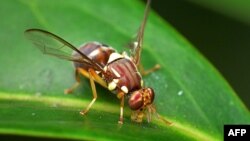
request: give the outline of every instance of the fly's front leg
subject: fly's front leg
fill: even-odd
[[[71,93],[79,86],[80,82],[80,73],[78,68],[76,68],[75,71],[75,78],[76,82],[69,88],[64,90],[65,95],[66,94],[70,94]]]
[[[85,115],[89,110],[92,106],[96,100],[97,98],[97,94],[95,85],[94,80],[96,76],[98,76],[94,70],[93,69],[89,69],[88,74],[89,72],[89,78],[92,91],[93,97],[92,101],[90,102],[86,109],[81,111],[80,114]]]
[[[153,67],[147,70],[146,71],[141,63],[139,66],[139,70],[142,75],[144,76],[149,74],[159,69],[160,69],[160,65],[158,64],[157,64]]]

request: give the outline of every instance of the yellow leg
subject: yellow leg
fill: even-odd
[[[89,69],[89,75],[90,83],[92,91],[93,97],[92,101],[90,102],[86,109],[81,111],[80,114],[85,115],[89,110],[92,106],[96,100],[97,98],[97,94],[95,85],[94,80],[94,78],[95,74],[93,77],[94,72],[96,74],[94,70],[93,69]]]
[[[120,106],[120,117],[118,122],[119,124],[123,124],[123,115],[124,101],[124,93],[123,92],[118,94],[118,95],[122,96],[120,97],[121,101]]]
[[[75,76],[76,82],[69,88],[64,90],[64,93],[67,94],[71,93],[79,86],[80,82],[80,76],[79,74],[83,75],[84,77],[89,78],[89,72],[81,68],[77,68],[75,71]],[[107,88],[107,85],[105,81],[97,74],[96,73],[95,71],[91,72],[90,72],[94,79],[94,81],[95,81],[105,88]]]
[[[145,71],[143,65],[140,64],[139,67],[140,73],[144,76],[149,74],[159,69],[160,69],[160,65],[158,64],[156,64],[153,68],[146,70]]]
[[[108,87],[106,82],[101,78],[103,77],[100,77],[92,68],[90,72],[90,73],[96,82],[98,83],[105,88],[107,88]],[[82,71],[82,70],[81,69],[81,71]]]
[[[76,69],[75,72],[75,76],[76,82],[69,88],[64,90],[65,95],[66,94],[69,94],[73,92],[79,85],[80,84],[80,80],[79,69]]]

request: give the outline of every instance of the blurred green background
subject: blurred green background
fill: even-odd
[[[250,108],[250,74],[249,76],[250,68],[250,0],[219,0],[221,1],[210,0],[152,0],[152,7],[156,12],[173,26],[199,50],[221,73],[230,84],[246,105]]]

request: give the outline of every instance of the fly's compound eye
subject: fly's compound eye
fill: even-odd
[[[133,92],[130,98],[128,103],[130,108],[132,109],[130,110],[137,110],[142,108],[144,104],[143,100],[143,96],[141,92],[142,91],[137,91]]]
[[[141,111],[145,109],[145,107],[153,103],[154,99],[154,90],[151,88],[143,88],[143,89],[136,91],[132,93],[128,103],[129,103],[129,107],[133,110],[141,110]]]

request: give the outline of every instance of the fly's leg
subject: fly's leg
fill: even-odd
[[[89,110],[92,106],[96,100],[97,98],[97,94],[95,85],[94,80],[96,79],[100,79],[98,75],[99,74],[95,74],[97,73],[92,69],[89,69],[88,74],[89,72],[89,78],[92,91],[93,97],[92,101],[90,102],[86,109],[82,110],[80,113],[80,114],[85,115]],[[84,69],[83,71],[85,71]]]
[[[118,122],[119,124],[123,124],[123,114],[124,100],[124,96],[122,96],[120,106],[120,117]]]
[[[123,124],[123,115],[124,101],[124,93],[122,92],[118,94],[118,98],[121,100],[120,107],[120,115],[118,123],[121,124]]]
[[[139,67],[140,73],[144,76],[149,74],[159,69],[160,69],[160,65],[158,64],[157,64],[153,67],[147,70],[144,69],[143,65],[140,64]]]
[[[106,88],[108,87],[107,84],[103,79],[103,78],[98,75],[93,69],[89,69],[89,72],[88,72],[83,69],[79,69],[80,73],[84,75],[85,77],[90,78],[89,76],[92,76],[93,80],[95,81],[103,87]],[[86,75],[87,72],[88,75]]]
[[[82,68],[76,68],[75,72],[75,76],[76,82],[69,88],[64,90],[64,93],[67,94],[71,93],[79,86],[80,82],[80,74],[87,78],[89,78],[89,72]],[[92,73],[94,80],[98,83],[105,88],[107,88],[107,84],[106,83],[99,75],[95,73],[95,70],[94,73]]]
[[[152,106],[148,106],[148,114],[151,114],[149,115],[154,114],[155,114],[158,119],[159,119],[167,125],[169,126],[173,125],[173,122],[169,121],[159,114],[157,113],[155,108],[154,105],[150,105]]]
[[[69,94],[73,92],[79,85],[80,84],[80,80],[79,69],[76,68],[75,71],[75,78],[76,82],[69,88],[64,90],[65,95],[66,94]]]

